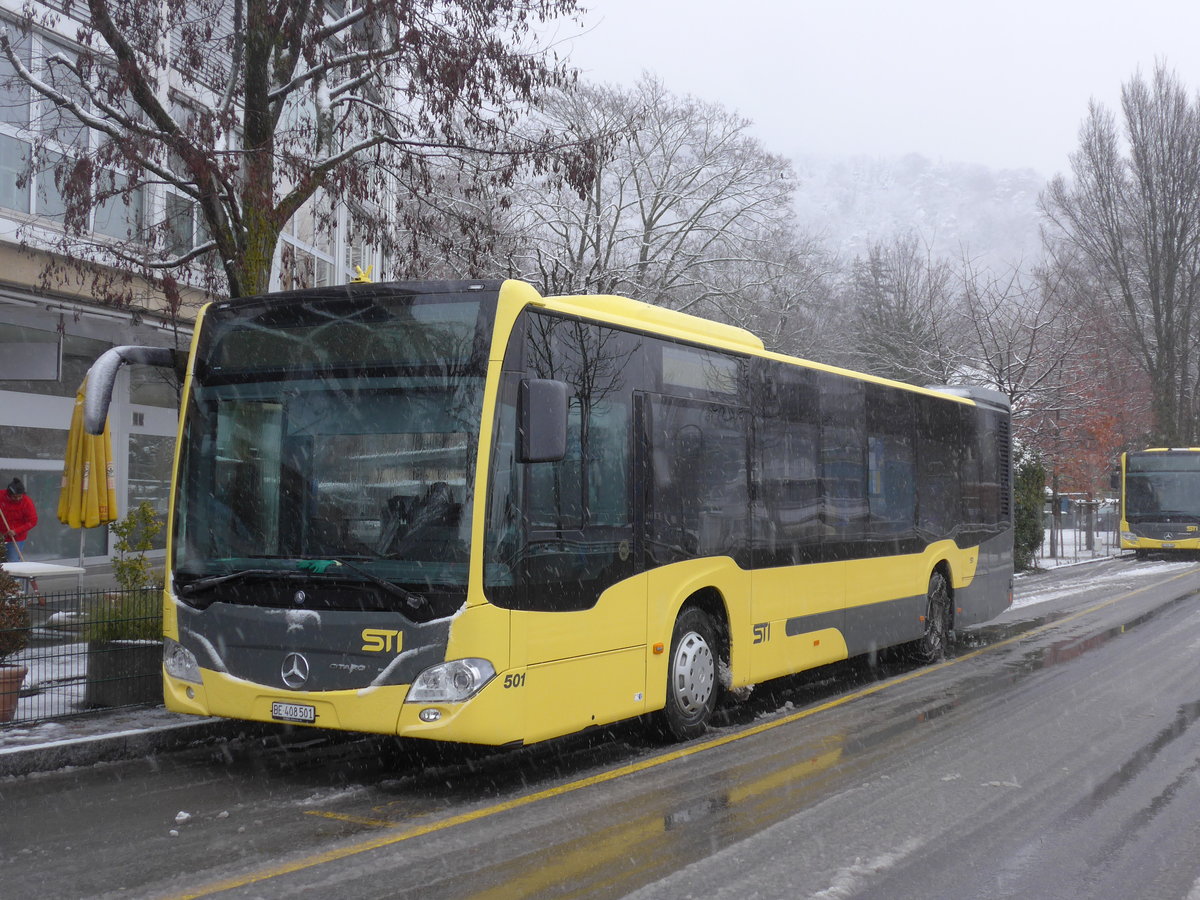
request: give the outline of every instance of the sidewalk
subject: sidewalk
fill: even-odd
[[[160,705],[146,707],[125,707],[48,720],[0,726],[0,778],[50,771],[70,766],[86,766],[99,762],[134,758],[185,748],[192,745],[229,739],[245,733],[270,731],[274,726],[247,721],[198,717],[170,712]],[[38,578],[38,592],[47,595],[76,590],[105,590],[113,585],[111,566],[106,563],[88,567],[86,574]]]
[[[171,712],[161,706],[120,708],[50,721],[0,727],[0,778],[50,771],[70,766],[85,766],[104,761],[130,759],[183,748],[195,744],[230,738],[262,726],[250,722],[190,716]]]

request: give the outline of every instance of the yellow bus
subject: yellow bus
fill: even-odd
[[[531,743],[634,717],[653,716],[669,737],[686,740],[704,732],[723,693],[893,645],[907,644],[922,660],[940,659],[953,630],[992,618],[1011,604],[1012,538],[1009,413],[1004,396],[984,389],[913,387],[773,353],[742,329],[616,296],[544,297],[523,281],[352,284],[217,303],[202,310],[185,366],[164,594],[164,690],[172,711],[494,745]],[[170,363],[139,348],[117,348],[94,366],[87,403],[89,430],[102,426],[106,387],[122,361]]]
[[[1156,448],[1122,454],[1120,464],[1120,542],[1122,550],[1133,550],[1140,559],[1150,552],[1200,551],[1200,448]]]

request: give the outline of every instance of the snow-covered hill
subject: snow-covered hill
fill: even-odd
[[[995,268],[1021,263],[1027,266],[1040,256],[1037,201],[1046,180],[1033,170],[996,170],[973,164],[936,162],[915,154],[896,159],[862,157],[834,159],[799,154],[792,156],[798,177],[797,210],[800,227],[823,236],[827,247],[846,261],[865,252],[868,246],[913,229],[935,254],[957,260],[966,255],[983,265]]]

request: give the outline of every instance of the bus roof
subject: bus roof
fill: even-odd
[[[763,352],[765,347],[761,339],[748,330],[675,310],[616,295],[569,295],[543,298],[546,308],[592,318],[599,318],[615,323],[653,331],[735,350]]]
[[[676,310],[617,295],[566,295],[542,297],[532,285],[519,281],[529,289],[531,304],[551,310],[740,353],[755,355],[925,394],[932,394],[967,404],[982,404],[1003,409],[1009,408],[1008,398],[999,391],[970,385],[942,386],[938,385],[920,386],[766,350],[763,340],[749,330]],[[222,308],[260,303],[273,303],[322,298],[358,298],[389,295],[399,292],[418,293],[465,292],[481,290],[500,290],[506,282],[484,279],[471,281],[386,282],[356,283],[261,295],[209,304]]]
[[[1008,399],[1002,392],[975,386],[919,386],[766,350],[763,340],[748,330],[679,311],[616,295],[565,295],[546,297],[534,304],[550,310],[624,326],[715,347],[777,360],[925,394],[932,394],[967,404],[983,404],[1006,410],[1010,407]]]

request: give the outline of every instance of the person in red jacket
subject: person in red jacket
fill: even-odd
[[[22,548],[30,530],[37,524],[38,519],[35,506],[31,498],[26,494],[23,482],[18,478],[14,477],[5,490],[0,493],[0,528],[4,533],[6,561],[11,562],[23,561]]]

